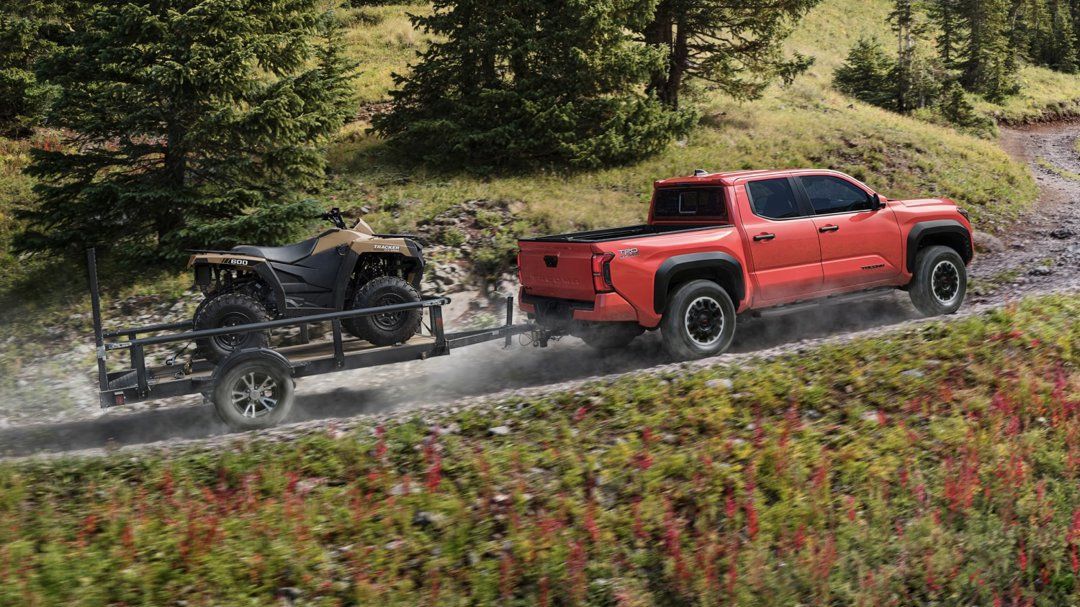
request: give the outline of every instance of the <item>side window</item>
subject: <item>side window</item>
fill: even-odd
[[[816,214],[863,211],[871,209],[871,197],[864,190],[845,180],[836,177],[823,175],[812,175],[799,178],[814,209]]]
[[[747,189],[753,210],[755,214],[761,217],[772,219],[787,219],[801,216],[794,194],[787,178],[781,178],[748,182]]]

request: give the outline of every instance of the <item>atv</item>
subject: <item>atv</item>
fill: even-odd
[[[206,295],[194,314],[194,329],[202,330],[338,311],[421,301],[418,292],[424,266],[421,247],[412,236],[377,234],[361,219],[349,230],[338,208],[321,216],[335,226],[314,238],[283,247],[237,246],[228,251],[194,251],[188,265],[194,269],[196,286]],[[341,322],[347,333],[378,346],[386,346],[405,342],[417,333],[421,320],[420,309],[348,319]],[[269,336],[265,331],[242,334],[230,334],[196,341],[198,355],[214,363],[236,350],[268,346]]]

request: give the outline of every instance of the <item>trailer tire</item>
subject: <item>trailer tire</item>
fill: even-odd
[[[709,280],[698,279],[688,282],[678,287],[668,300],[668,305],[660,325],[664,350],[676,360],[688,360],[718,355],[728,348],[734,336],[736,321],[736,310],[729,294],[718,284]]]
[[[233,430],[240,431],[263,429],[275,426],[288,417],[294,405],[294,382],[290,368],[272,356],[257,352],[244,353],[232,360],[226,360],[215,375],[212,400],[218,417]]]
[[[247,294],[236,292],[223,292],[204,301],[198,308],[194,318],[195,331],[235,325],[265,322],[271,319],[265,306],[255,298]],[[267,347],[269,340],[268,332],[254,332],[245,334],[226,335],[196,340],[196,344],[199,356],[215,363],[224,359],[234,352],[244,349]]]
[[[417,332],[421,321],[421,310],[418,308],[401,312],[345,319],[341,323],[349,333],[358,338],[363,339],[377,346],[387,346],[406,342]],[[421,298],[414,287],[402,278],[390,276],[383,276],[372,280],[357,290],[350,309],[359,309],[398,304],[420,302]]]

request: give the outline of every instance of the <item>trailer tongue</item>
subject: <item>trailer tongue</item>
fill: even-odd
[[[499,327],[452,333],[445,333],[441,308],[451,301],[447,298],[433,298],[415,302],[321,314],[196,331],[191,321],[126,328],[107,332],[103,328],[95,251],[88,251],[88,267],[98,367],[99,399],[102,408],[199,393],[213,403],[218,416],[234,429],[242,430],[272,427],[287,417],[293,405],[293,386],[297,378],[448,355],[453,348],[502,339],[509,348],[512,336],[534,331],[532,324],[513,324],[513,298],[508,299],[505,323]],[[197,340],[219,336],[271,331],[290,327],[300,328],[300,343],[296,345],[239,350],[217,363],[193,357],[180,362],[175,354],[162,365],[147,365],[147,348],[172,344],[182,347]],[[396,313],[413,309],[427,310],[428,330],[403,344],[381,347],[342,334],[342,320]],[[307,328],[314,323],[330,323],[332,341],[310,342]],[[128,351],[127,365],[110,370],[109,353]]]

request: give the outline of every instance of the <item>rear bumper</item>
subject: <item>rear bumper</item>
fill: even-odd
[[[573,321],[588,322],[638,322],[637,310],[618,293],[601,293],[595,295],[593,301],[581,301],[528,295],[523,289],[519,292],[520,309],[527,313],[545,328],[564,328]]]

